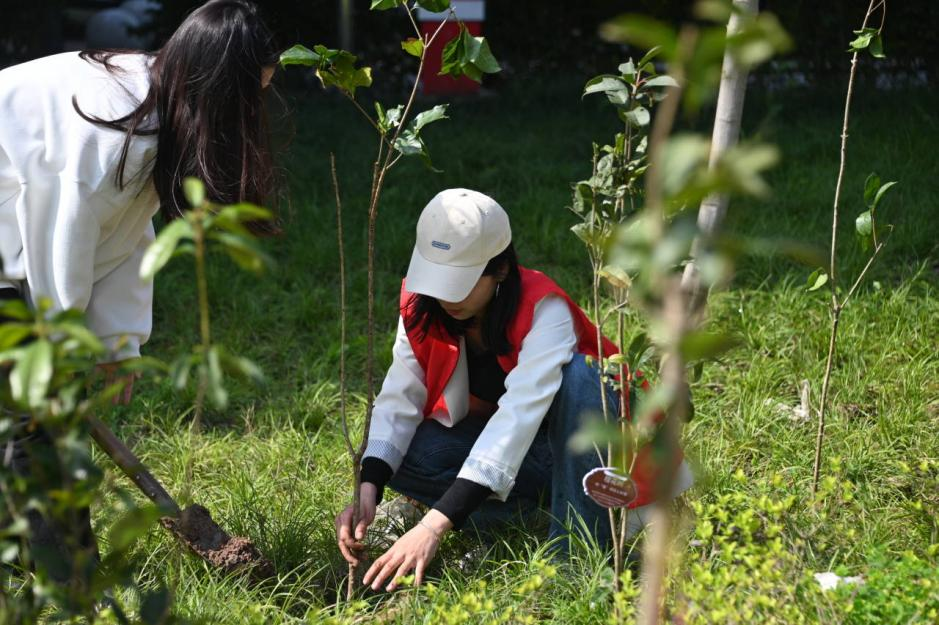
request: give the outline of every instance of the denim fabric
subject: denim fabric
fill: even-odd
[[[602,413],[598,368],[587,364],[584,355],[576,354],[562,370],[562,383],[523,462],[507,501],[487,500],[470,517],[470,524],[484,532],[520,516],[523,520],[536,512],[540,506],[548,507],[551,517],[549,538],[560,538],[559,548],[567,549],[567,528],[572,525],[575,532],[583,529],[605,549],[610,541],[608,511],[591,500],[583,491],[582,478],[590,470],[601,465],[594,450],[578,455],[568,448],[568,441],[586,419]],[[486,423],[483,418],[467,417],[450,429],[433,420],[426,420],[419,425],[401,466],[388,483],[394,490],[432,506],[452,484]],[[615,393],[608,388],[609,405],[615,413],[618,403]],[[576,522],[571,512],[580,517]]]

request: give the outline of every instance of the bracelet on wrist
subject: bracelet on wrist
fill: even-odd
[[[417,524],[423,527],[429,531],[439,540],[442,540],[443,532],[437,530],[425,523],[423,519],[419,519]]]

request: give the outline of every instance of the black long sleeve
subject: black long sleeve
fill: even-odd
[[[463,478],[457,478],[451,486],[432,507],[446,516],[453,524],[455,529],[459,529],[466,521],[470,515],[474,511],[494,492],[487,487]]]
[[[369,482],[375,485],[377,489],[376,498],[376,507],[383,499],[384,488],[393,475],[393,469],[384,461],[375,457],[365,457],[361,463],[361,482]]]

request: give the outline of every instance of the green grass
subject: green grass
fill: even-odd
[[[905,551],[926,559],[929,545],[939,542],[939,478],[934,464],[919,469],[921,460],[939,460],[939,305],[937,180],[935,93],[877,93],[857,98],[850,141],[840,251],[844,283],[863,262],[850,235],[868,171],[901,182],[880,213],[896,227],[886,251],[842,319],[826,447],[826,482],[815,501],[810,494],[815,425],[796,423],[766,405],[768,400],[797,405],[801,379],[809,379],[814,400],[819,394],[829,327],[824,293],[806,293],[803,284],[810,270],[780,257],[740,259],[734,284],[711,299],[710,325],[741,335],[744,344],[706,369],[693,391],[697,415],[684,431],[688,453],[697,468],[698,484],[686,500],[699,514],[684,521],[697,543],[680,548],[682,572],[696,565],[695,575],[678,574],[672,596],[709,589],[696,622],[722,622],[756,596],[771,602],[742,622],[788,622],[793,608],[809,621],[852,622],[845,593],[821,597],[805,577],[825,569],[860,575],[898,563]],[[334,605],[345,571],[333,541],[333,517],[349,500],[350,477],[338,423],[338,273],[328,153],[336,151],[345,205],[352,311],[349,352],[356,420],[363,412],[365,267],[364,239],[369,163],[375,147],[367,129],[345,103],[314,92],[296,104],[296,133],[287,162],[292,203],[283,210],[285,236],[267,243],[279,266],[263,279],[241,274],[219,255],[209,261],[214,334],[228,347],[257,361],[269,379],[262,389],[234,385],[230,409],[208,413],[205,431],[192,443],[187,434],[189,399],[174,396],[167,383],[140,381],[133,407],[111,416],[112,424],[173,493],[190,492],[232,532],[251,536],[277,566],[278,577],[260,586],[214,573],[181,550],[162,530],[152,529],[135,553],[142,581],[165,581],[174,589],[177,614],[206,623],[372,622],[505,622],[601,623],[610,615],[612,583],[600,553],[585,547],[559,572],[541,567],[543,535],[512,529],[475,570],[461,573],[453,564],[474,542],[467,536],[453,536],[443,545],[432,573],[433,590],[409,590],[348,609]],[[453,104],[450,121],[429,128],[427,140],[441,174],[430,173],[416,162],[405,162],[391,177],[380,208],[377,282],[380,370],[389,362],[399,283],[408,263],[416,219],[427,200],[443,187],[466,186],[491,194],[509,211],[522,264],[544,270],[583,303],[588,298],[589,270],[582,246],[570,232],[569,182],[587,176],[591,141],[605,141],[615,129],[613,117],[599,101],[580,101],[577,80]],[[730,228],[745,235],[789,238],[825,246],[830,235],[830,207],[837,166],[841,103],[837,95],[750,94],[744,132],[779,143],[784,161],[770,176],[775,195],[765,202],[737,201],[731,207]],[[154,335],[146,351],[167,360],[196,341],[195,291],[190,268],[178,259],[157,277]],[[702,527],[743,510],[755,511],[761,529],[740,543],[751,559],[740,559],[702,539]],[[106,549],[107,529],[121,504],[113,497],[96,510],[95,525]],[[900,622],[929,622],[928,609],[939,604],[935,589],[915,606]],[[102,456],[113,483],[124,483]],[[769,503],[786,501],[785,510],[767,511]],[[190,461],[195,483],[183,484]],[[784,555],[772,551],[776,532]],[[897,565],[896,580],[913,569]],[[758,569],[770,557],[776,565]]]

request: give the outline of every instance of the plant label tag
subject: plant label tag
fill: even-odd
[[[583,479],[584,492],[599,505],[606,508],[614,508],[625,507],[635,500],[638,493],[635,485],[630,476],[623,476],[615,469],[607,467],[598,467],[588,472]]]

